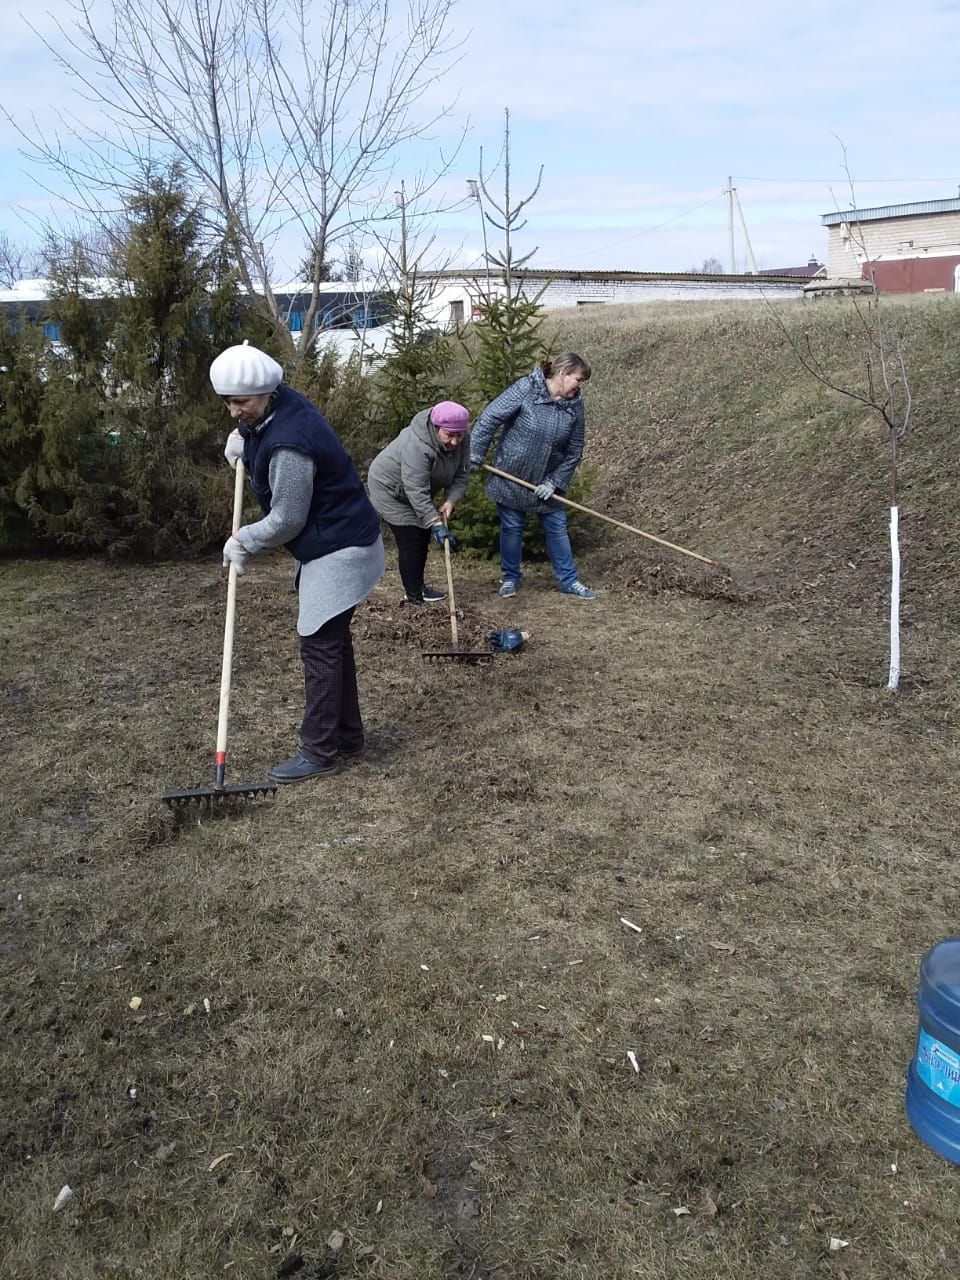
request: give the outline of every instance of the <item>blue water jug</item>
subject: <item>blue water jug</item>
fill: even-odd
[[[496,652],[518,652],[528,637],[528,633],[519,629],[509,629],[490,633],[490,646]]]
[[[922,957],[917,997],[919,1024],[916,1051],[908,1072],[905,1102],[907,1116],[915,1132],[930,1147],[953,1164],[960,1164],[960,937],[951,937],[938,942]]]

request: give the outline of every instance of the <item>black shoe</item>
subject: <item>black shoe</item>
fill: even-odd
[[[446,599],[446,592],[424,585],[422,593],[424,603],[436,603]]]
[[[318,777],[336,775],[340,771],[339,766],[335,763],[328,765],[319,765],[301,755],[298,755],[267,771],[267,778],[279,784],[287,784]]]
[[[422,609],[426,606],[422,598],[417,598],[406,596],[405,595],[403,603],[404,605],[418,609]]]

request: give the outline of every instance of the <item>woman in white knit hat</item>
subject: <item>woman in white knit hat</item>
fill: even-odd
[[[234,532],[223,547],[223,563],[244,571],[250,556],[282,545],[295,557],[299,612],[297,628],[305,678],[305,706],[298,754],[267,771],[269,779],[284,784],[338,773],[341,759],[360,756],[364,741],[350,626],[355,609],[381,579],[385,561],[379,522],[350,456],[324,417],[308,399],[282,384],[283,368],[264,352],[246,343],[226,349],[211,364],[210,379],[237,426],[228,439],[224,454],[233,466],[244,463],[264,517]]]

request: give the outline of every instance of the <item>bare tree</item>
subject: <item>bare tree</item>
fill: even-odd
[[[37,255],[40,268],[48,276],[68,270],[70,274],[88,280],[114,277],[118,271],[118,262],[129,237],[129,220],[122,216],[94,223],[78,221],[71,227],[46,228],[43,234],[41,247]]]
[[[263,306],[295,372],[317,333],[319,284],[333,247],[390,210],[393,167],[403,144],[427,137],[446,111],[418,114],[428,89],[451,67],[458,53],[447,31],[453,0],[153,0],[111,0],[106,20],[90,0],[76,0],[72,25],[60,28],[64,46],[46,45],[104,123],[94,134],[77,119],[66,120],[64,136],[37,138],[35,126],[20,133],[32,143],[26,152],[69,178],[78,207],[92,214],[101,209],[104,192],[122,198],[155,164],[177,160],[210,219],[210,230],[226,239],[245,290]],[[299,345],[292,337],[272,285],[279,242],[291,232],[311,246],[311,289]],[[452,157],[439,156],[438,165],[444,169]]]
[[[13,240],[4,232],[0,232],[0,287],[11,288],[19,280],[30,274],[35,266],[36,252]]]
[[[724,274],[724,269],[723,264],[715,257],[710,256],[704,259],[700,266],[693,265],[688,268],[688,274]]]
[[[799,340],[787,327],[769,299],[764,297],[794,355],[805,371],[825,387],[864,406],[884,428],[888,442],[891,572],[889,691],[894,692],[900,687],[900,572],[898,474],[901,444],[912,427],[913,400],[905,355],[900,337],[888,327],[861,223],[855,217],[850,220],[851,233],[870,288],[861,298],[854,295],[853,306],[861,336],[864,382],[860,387],[839,382],[819,355],[815,353],[808,333]],[[844,144],[839,140],[843,153],[843,166],[848,179],[853,215],[857,208],[855,191]]]

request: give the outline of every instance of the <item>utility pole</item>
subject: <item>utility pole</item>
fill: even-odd
[[[408,262],[407,257],[407,233],[405,187],[405,182],[401,181],[400,189],[395,193],[396,204],[400,211],[401,225],[400,265],[402,288],[404,295],[407,291]]]
[[[734,231],[734,192],[732,176],[728,176],[728,186],[727,190],[729,209],[729,236],[730,258],[730,270],[731,274],[736,274],[736,265]]]
[[[758,273],[757,265],[753,251],[749,233],[738,194],[734,191],[736,205],[738,210],[742,229],[752,270],[754,274]]]
[[[485,267],[487,295],[488,304],[491,297],[490,260],[488,249],[486,229],[486,217],[483,207],[480,189],[478,181],[474,179],[468,179],[467,184],[469,196],[476,200],[480,217],[483,242],[483,252]]]
[[[414,286],[411,290],[408,251],[405,182],[401,181],[400,189],[395,192],[396,205],[400,212],[401,233],[399,255],[400,284],[394,303],[394,323],[402,337],[402,344],[405,349],[414,343],[416,334],[415,295],[416,266],[414,269]]]

